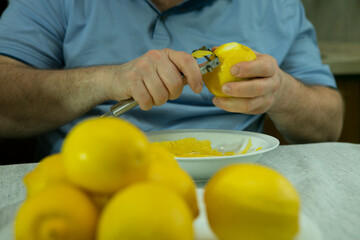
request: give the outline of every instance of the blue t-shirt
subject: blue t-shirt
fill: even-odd
[[[148,0],[24,0],[11,0],[0,21],[0,53],[14,58],[40,69],[64,69],[113,64],[122,64],[141,56],[149,50],[167,48],[189,52],[204,45],[209,48],[230,42],[239,42],[259,52],[271,55],[276,59],[280,68],[305,84],[314,85],[323,85],[336,88],[336,83],[328,67],[322,64],[313,26],[306,18],[300,0],[190,0],[162,13]],[[138,107],[120,116],[135,124],[144,131],[168,129],[227,129],[244,130],[262,132],[264,115],[249,115],[227,112],[212,105],[213,96],[205,87],[200,94],[193,93],[187,85],[180,97],[158,107],[154,107],[149,111],[143,111]],[[98,116],[108,111],[114,101],[109,101],[94,108],[81,118],[42,136],[40,142],[42,154],[59,153],[64,135],[79,121],[90,116]]]

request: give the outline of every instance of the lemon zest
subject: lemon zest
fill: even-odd
[[[252,146],[252,144],[251,139],[249,139],[247,144],[245,148],[241,151],[240,150],[240,154],[246,154],[248,151]]]
[[[228,156],[244,154],[248,153],[248,152],[253,145],[252,144],[251,139],[249,139],[244,149],[239,152],[230,151],[226,152],[222,152],[217,149],[211,148],[211,140],[197,140],[196,138],[188,137],[190,138],[185,138],[177,140],[172,141],[168,141],[156,142],[156,143],[161,145],[169,151],[169,152],[177,157],[205,157],[224,156]]]

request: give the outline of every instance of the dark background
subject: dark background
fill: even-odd
[[[0,15],[2,13],[8,4],[6,0],[1,0],[0,7]]]

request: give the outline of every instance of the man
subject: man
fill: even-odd
[[[113,103],[133,97],[140,105],[121,116],[146,131],[165,129],[210,128],[262,131],[264,113],[268,114],[282,135],[291,143],[326,141],[338,140],[342,128],[343,116],[343,104],[334,79],[327,66],[322,65],[313,27],[305,17],[300,0],[188,0],[133,0],[111,1],[82,0],[76,1],[12,0],[0,20],[0,137],[21,137],[42,135],[40,143],[43,155],[60,151],[63,138],[75,123],[91,116],[101,116]],[[202,79],[197,62],[190,56],[191,51],[204,45],[211,48],[228,42],[238,42],[248,46],[258,52],[258,59],[252,62],[238,63],[232,67],[231,72],[234,76],[250,80],[225,84],[222,90],[232,98],[215,98],[202,84]],[[185,76],[188,85],[184,85],[181,73]]]

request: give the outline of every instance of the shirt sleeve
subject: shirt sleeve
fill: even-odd
[[[66,20],[63,1],[47,0],[11,0],[8,7],[4,12],[0,20],[0,54],[11,57],[40,69],[58,69],[63,67],[63,59],[62,44],[65,33]]]
[[[304,8],[300,0],[296,0],[292,1],[285,1],[287,12],[289,15],[289,32],[293,32],[295,36],[294,40],[284,60],[280,66],[282,70],[286,72],[307,85],[324,85],[333,88],[337,88],[336,82],[332,73],[328,65],[324,65],[322,62],[320,51],[317,43],[316,32],[313,26],[306,17]]]

